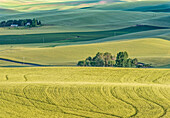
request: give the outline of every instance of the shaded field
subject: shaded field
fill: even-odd
[[[152,30],[163,29],[168,29],[168,27],[160,27],[144,25],[145,26],[138,26],[128,27],[123,29],[107,31],[89,32],[79,32],[73,33],[75,32],[59,33],[53,33],[49,34],[47,33],[41,34],[37,34],[19,35],[0,35],[0,44],[17,44],[42,43],[59,43],[63,44],[65,42],[71,43],[72,42],[77,42],[88,41],[95,40],[99,39],[113,36],[117,36],[127,34],[139,32]]]
[[[100,117],[108,118],[141,117],[139,118],[161,117],[166,118],[170,117],[170,98],[169,94],[170,86],[170,69],[129,69],[107,68],[83,68],[77,67],[75,68],[59,67],[57,68],[7,68],[1,69],[0,78],[0,113],[1,117],[10,118],[24,117],[41,118],[47,118],[45,117],[54,118],[52,117],[61,118],[79,118],[83,117],[88,118],[102,118]]]

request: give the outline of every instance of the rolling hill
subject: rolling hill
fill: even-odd
[[[61,66],[66,65],[70,65],[75,66],[79,60],[81,60],[89,56],[93,56],[98,52],[110,52],[116,55],[117,52],[126,50],[130,55],[130,57],[136,57],[141,61],[148,63],[150,63],[157,67],[162,66],[160,67],[166,66],[166,68],[169,63],[170,65],[170,51],[169,53],[170,47],[170,42],[167,40],[159,39],[147,38],[145,39],[137,39],[121,41],[117,40],[117,41],[106,42],[100,43],[86,44],[67,46],[55,46],[56,44],[55,43],[47,44],[37,44],[31,48],[30,45],[23,45],[24,47],[19,46],[21,45],[13,45],[13,48],[9,45],[3,45],[1,48],[1,57],[22,62],[24,56],[24,61],[27,62],[40,64],[45,65],[59,65]],[[52,46],[48,46],[45,49],[45,45],[50,45]],[[44,46],[44,47],[40,48],[38,47],[43,46]]]
[[[148,11],[156,9],[168,8],[169,2],[167,1],[138,1],[134,2],[130,1],[111,1],[107,0],[103,1],[97,0],[92,1],[88,0],[84,1],[79,0],[75,1],[68,0],[62,1],[55,0],[45,1],[38,0],[27,1],[11,0],[7,2],[1,0],[1,8],[6,10],[9,12],[0,12],[0,21],[15,19],[35,18],[41,20],[44,26],[33,28],[22,28],[0,27],[0,35],[1,53],[1,58],[9,59],[13,59],[17,61],[22,61],[23,57],[26,57],[26,61],[28,62],[45,65],[75,65],[77,61],[86,57],[86,56],[94,54],[100,50],[102,52],[107,51],[117,53],[113,50],[121,51],[126,50],[134,57],[139,57],[140,60],[148,63],[152,63],[157,67],[169,67],[169,48],[167,44],[169,44],[169,16],[169,12],[160,12]],[[159,53],[154,54],[152,50],[158,51]],[[123,47],[125,43],[130,44],[126,47]],[[55,55],[49,55],[51,50]],[[146,50],[147,51],[141,52],[145,46]],[[73,51],[71,56],[69,56],[70,50]],[[108,45],[108,41],[113,45]],[[79,47],[79,51],[74,51]],[[158,43],[156,46],[154,42]],[[146,10],[145,12],[140,10]],[[116,44],[120,41],[120,44]],[[165,53],[164,50],[168,50]]]
[[[42,25],[37,27],[4,27],[0,27],[0,118],[169,118],[170,116],[170,37],[170,15],[169,8],[170,4],[169,0],[158,1],[152,0],[61,0],[0,0],[0,22],[9,20],[30,19],[35,18],[42,21]],[[152,64],[153,68],[127,68],[105,67],[77,67],[77,62],[90,56],[94,57],[97,52],[109,52],[115,55],[121,51],[127,51],[130,58],[136,58],[141,62]]]

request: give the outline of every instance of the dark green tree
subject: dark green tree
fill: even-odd
[[[90,57],[86,58],[86,60],[92,61],[92,57],[88,56]]]
[[[80,66],[86,66],[86,62],[84,61],[79,61],[77,65]]]

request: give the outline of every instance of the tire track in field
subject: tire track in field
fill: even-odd
[[[165,73],[151,82],[155,83],[162,78],[168,75],[170,73],[166,72],[168,73]]]
[[[57,111],[54,111],[55,110],[43,109],[43,108],[38,108],[38,107],[36,107],[36,105],[31,101],[40,102],[40,103],[44,103],[45,104],[51,105],[57,107],[59,110],[58,112],[60,112],[60,113],[69,114],[69,115],[79,116],[80,117],[88,118],[87,116],[80,115],[75,113],[69,113],[69,112],[66,112],[62,110],[61,108],[59,108],[60,107],[53,103],[43,102],[44,101],[36,100],[36,99],[31,99],[27,97],[26,92],[25,92],[26,87],[30,86],[28,84],[23,90],[26,99],[28,99],[30,101],[30,103],[32,103],[36,109],[37,108],[37,109],[42,109],[46,111],[57,112]],[[32,100],[32,101],[31,100]]]
[[[111,95],[118,100],[124,103],[129,105],[134,109],[135,113],[127,117],[134,117],[138,114],[138,110],[136,106],[128,102],[117,96],[113,94],[113,89],[117,88],[115,87],[113,88],[111,88],[110,91]]]
[[[167,111],[166,107],[165,109],[164,106],[160,105],[160,104],[149,99],[139,94],[139,92],[136,92],[139,97],[142,98],[147,101],[151,103],[156,105],[157,106],[158,106],[162,109],[163,113],[157,118],[160,118],[166,115]]]
[[[91,112],[90,111],[78,108],[75,108],[62,105],[58,105],[54,102],[52,102],[53,100],[50,96],[48,92],[49,87],[48,87],[45,92],[46,96],[49,100],[49,102],[56,105],[60,107],[71,109],[83,111],[93,113]],[[89,116],[83,116],[82,114],[83,117],[90,118]],[[69,112],[64,112],[67,113]]]
[[[148,78],[149,76],[150,75],[145,75],[143,76],[142,76],[134,80],[134,82],[141,82],[139,81],[137,80],[142,80],[144,78]]]
[[[28,108],[29,107],[35,108],[41,112],[41,110],[45,111],[49,111],[49,110],[41,108],[37,108],[33,105],[32,107],[32,105],[28,105],[17,102],[15,102],[16,104],[24,106]],[[9,93],[5,93],[8,94],[12,95],[23,98],[24,99],[28,100],[28,99],[22,96],[20,96],[15,94]],[[0,99],[11,103],[14,103],[14,101],[1,98]],[[20,118],[19,116],[18,118]],[[53,112],[53,111],[52,110],[52,112]],[[56,111],[55,110],[55,112],[56,112]]]
[[[101,91],[100,91],[104,99],[105,99],[106,102],[110,104],[113,104],[109,101],[106,98],[103,94],[105,94],[106,95],[104,91],[104,86],[103,87],[101,87]],[[116,100],[121,101],[119,99],[115,98]],[[120,116],[121,118],[125,118],[123,116]],[[111,90],[109,89],[110,87],[109,87],[108,90]],[[112,95],[112,94],[111,95]],[[112,96],[113,97],[113,96]],[[109,97],[110,98],[110,97]]]
[[[36,107],[36,106],[32,101],[46,104],[55,106],[56,108],[56,105],[45,102],[39,101],[40,100],[31,99],[27,97],[19,96],[21,95],[13,94],[8,92],[4,92],[4,93],[16,96],[16,97],[20,97],[25,99],[29,101],[33,106],[19,103],[18,102],[14,102],[17,104],[23,105],[27,107],[29,107],[27,106],[35,108],[41,111],[41,110],[53,112],[57,112],[57,111],[46,109]],[[77,114],[73,113],[66,112],[62,111],[63,112],[59,112],[61,113],[73,115],[81,117],[89,118],[89,117]],[[13,101],[8,100],[1,98],[0,99],[13,103]]]
[[[85,96],[78,90],[79,94],[85,99],[92,105],[96,107],[98,109],[102,111],[104,111],[96,105],[89,99]]]
[[[30,102],[28,103],[31,103],[34,107],[35,108],[40,111],[40,109],[28,98],[25,92],[26,87],[30,86],[28,85],[23,88],[23,93],[25,97],[21,96],[20,97],[24,98]],[[44,110],[46,109],[41,109]]]
[[[102,109],[101,109],[91,101],[80,92],[78,88],[78,90],[79,94],[91,104],[100,110],[103,111]],[[116,117],[121,118],[123,117],[113,114],[107,113],[106,113],[98,111],[91,110],[92,112],[102,114]]]
[[[22,76],[24,77],[25,82],[29,81],[28,80],[26,76],[27,75]]]
[[[5,99],[0,97],[0,101],[1,100],[11,103],[14,103],[14,101]],[[20,103],[19,103],[15,101],[15,103],[20,105],[28,107],[28,106],[31,107],[32,107],[32,106]],[[14,115],[18,117],[19,118],[21,117],[16,114],[9,112],[5,111],[6,113]],[[1,91],[0,92],[4,94],[5,93],[7,92]],[[14,111],[14,112],[18,113],[19,112]],[[17,96],[16,94],[15,96]],[[10,95],[11,95],[11,94],[10,93]],[[4,109],[3,108],[3,110],[4,110]]]
[[[7,111],[1,108],[0,109],[1,110],[5,112],[6,113],[11,115],[9,116],[17,116],[19,118],[22,116],[18,116],[18,115]],[[0,118],[4,118],[2,117],[0,117]],[[1,98],[1,100],[2,100],[2,99]]]
[[[5,75],[6,81],[10,80],[9,79],[8,75]]]
[[[107,96],[104,91],[104,87],[101,87],[100,91],[99,91],[105,101],[109,104],[110,104],[112,103],[108,100],[107,100],[105,96]]]
[[[159,105],[163,110],[163,114],[159,116],[159,118],[164,117],[166,114],[168,109],[164,107],[164,106],[159,103],[152,101],[153,102],[158,104],[156,105]],[[153,95],[156,95],[154,91],[152,90],[154,89],[150,89],[153,91],[151,92],[155,94]]]
[[[161,89],[159,89],[159,93],[166,99],[167,99],[168,102],[170,102],[170,96],[168,97],[167,98],[167,93],[166,95],[164,91],[161,91]],[[169,95],[169,94],[168,93],[168,95]]]

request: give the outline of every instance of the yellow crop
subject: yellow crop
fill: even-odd
[[[159,118],[157,117],[170,118],[170,69],[134,69],[114,68],[110,68],[70,67],[56,67],[54,68],[0,68],[0,117],[5,118],[79,118],[83,117],[88,118],[126,118],[130,117],[139,118]]]

